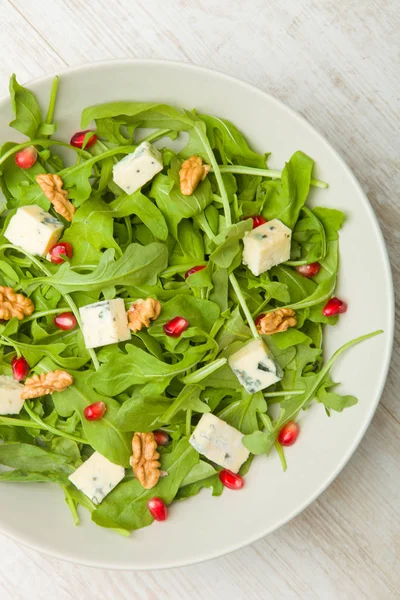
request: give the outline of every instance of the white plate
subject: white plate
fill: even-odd
[[[385,333],[350,350],[334,368],[334,379],[341,382],[344,391],[359,398],[358,405],[328,419],[322,406],[316,405],[300,416],[301,434],[295,446],[287,449],[288,471],[283,473],[276,454],[255,460],[241,492],[226,491],[220,498],[213,498],[207,489],[197,497],[172,505],[168,522],[157,523],[126,538],[96,526],[86,517],[81,527],[74,527],[62,494],[55,486],[28,484],[2,484],[0,496],[0,528],[6,534],[45,553],[86,565],[122,569],[151,569],[181,566],[216,557],[244,546],[271,532],[295,516],[317,498],[338,474],[357,447],[370,422],[380,398],[389,366],[393,335],[393,289],[388,258],[380,229],[370,205],[354,176],[332,147],[302,118],[275,99],[246,83],[220,73],[185,64],[149,60],[102,63],[66,71],[61,78],[56,114],[59,130],[56,137],[67,139],[80,127],[80,112],[88,105],[116,100],[160,101],[207,112],[229,119],[240,128],[259,152],[272,151],[270,166],[279,169],[295,150],[301,149],[317,161],[316,176],[331,183],[328,191],[312,190],[312,202],[344,210],[347,220],[341,234],[341,265],[338,295],[349,303],[349,311],[340,317],[340,325],[329,330],[325,347],[327,355],[348,340],[381,327]],[[21,139],[6,126],[12,117],[9,100],[5,99],[0,105],[0,142]],[[29,85],[45,106],[52,78],[46,77]]]

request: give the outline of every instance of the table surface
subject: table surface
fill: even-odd
[[[400,146],[399,140],[400,78],[399,44],[400,4],[394,0],[363,0],[357,3],[344,0],[268,0],[169,0],[165,3],[158,0],[0,0],[0,26],[2,45],[0,68],[0,96],[6,95],[9,76],[14,71],[21,82],[89,62],[125,57],[173,59],[208,66],[247,80],[282,100],[309,120],[345,158],[363,186],[380,221],[391,257],[395,286],[399,287],[399,232]],[[400,404],[398,400],[400,361],[397,343],[387,384],[373,422],[353,458],[329,489],[303,513],[281,529],[249,547],[222,558],[191,567],[158,572],[124,572],[100,571],[51,559],[0,536],[0,596],[2,600],[141,599],[263,599],[386,600],[399,597],[400,573],[400,513],[399,506]]]

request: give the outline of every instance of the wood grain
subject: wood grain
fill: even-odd
[[[0,63],[0,95],[6,95],[9,75],[15,71],[21,81],[52,73],[69,65],[122,57],[148,57],[181,60],[216,68],[244,79],[275,95],[309,119],[345,158],[366,191],[381,223],[391,258],[396,289],[400,285],[399,252],[400,225],[399,208],[400,170],[399,116],[400,104],[400,68],[399,53],[400,3],[368,0],[356,3],[339,0],[316,1],[243,0],[136,0],[0,0],[0,28],[3,53]],[[399,498],[400,412],[400,362],[398,333],[392,366],[380,406],[363,442],[343,472],[320,498],[292,522],[261,541],[231,555],[196,566],[160,572],[116,573],[71,565],[41,555],[2,537],[0,548],[0,600],[145,599],[261,599],[384,600],[399,598],[400,520]]]

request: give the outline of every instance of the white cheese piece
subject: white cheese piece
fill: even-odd
[[[161,153],[153,146],[147,142],[142,142],[133,153],[129,154],[113,166],[113,181],[128,194],[132,194],[153,178],[158,173],[163,169]]]
[[[243,434],[239,431],[214,415],[210,413],[205,413],[201,418],[190,439],[190,444],[200,453],[215,463],[237,474],[242,464],[247,460],[250,451],[242,444]]]
[[[21,206],[12,217],[4,234],[7,239],[13,244],[34,255],[46,256],[50,248],[59,240],[64,228],[63,224],[40,207],[36,205]]]
[[[98,452],[94,452],[91,457],[82,464],[75,472],[70,475],[68,479],[96,505],[100,504],[105,497],[118,485],[125,475],[125,469],[121,466],[114,464]]]
[[[274,219],[246,233],[243,240],[244,246],[242,262],[247,265],[253,274],[257,276],[273,267],[290,259],[291,237],[292,231],[287,227],[278,219]]]
[[[118,298],[112,300],[99,302],[82,307],[79,309],[82,322],[82,331],[87,349],[94,348],[129,340],[132,336],[128,324],[128,320],[123,299]]]
[[[11,377],[5,376],[0,376],[0,415],[12,415],[20,413],[24,404],[24,400],[20,396],[23,386]]]
[[[231,355],[228,360],[230,367],[248,393],[253,394],[274,384],[282,379],[283,375],[281,368],[263,341],[261,339],[251,341],[238,351]]]

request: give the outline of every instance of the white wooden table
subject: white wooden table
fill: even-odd
[[[391,254],[395,283],[399,287],[400,93],[400,4],[394,0],[363,0],[356,2],[341,0],[147,0],[0,0],[1,59],[0,64],[0,96],[6,95],[9,76],[14,71],[21,82],[86,62],[125,57],[175,59],[213,67],[244,79],[273,94],[304,115],[344,156],[364,187],[379,218]],[[397,345],[388,382],[372,425],[350,463],[322,497],[285,527],[250,547],[214,561],[187,568],[160,572],[116,573],[81,567],[44,557],[0,536],[0,600],[143,599],[154,600],[249,599],[387,600],[400,597],[400,401],[400,359]]]

